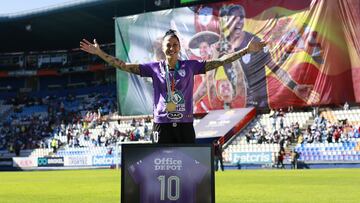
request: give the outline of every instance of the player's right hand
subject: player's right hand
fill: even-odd
[[[80,40],[80,49],[88,53],[98,55],[101,51],[100,47],[95,38],[93,41],[95,43],[92,43],[85,39],[84,38],[81,42]]]

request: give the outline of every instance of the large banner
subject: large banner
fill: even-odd
[[[264,40],[268,44],[262,51],[245,55],[238,60],[209,72],[205,75],[196,76],[195,80],[194,95],[195,113],[200,113],[215,109],[221,109],[225,107],[238,108],[253,106],[259,108],[279,108],[291,106],[304,106],[326,104],[340,104],[346,102],[360,102],[360,6],[357,0],[334,0],[330,1],[322,0],[277,0],[259,1],[237,0],[168,10],[125,17],[117,18],[115,22],[116,26],[116,53],[118,57],[132,63],[142,63],[159,60],[164,60],[164,55],[161,50],[161,41],[164,34],[170,28],[177,30],[181,43],[182,52],[181,59],[212,60],[245,48],[250,40]],[[118,94],[121,114],[125,115],[144,114],[151,114],[152,108],[152,92],[151,79],[144,78],[118,71]]]

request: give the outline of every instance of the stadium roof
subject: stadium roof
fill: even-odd
[[[91,39],[96,38],[99,43],[110,43],[114,42],[114,17],[121,16],[125,16],[144,12],[143,0],[80,0],[51,7],[26,12],[9,14],[5,15],[0,15],[0,38],[1,40],[0,53],[30,51],[56,50],[77,48],[79,45],[79,41],[83,38]]]

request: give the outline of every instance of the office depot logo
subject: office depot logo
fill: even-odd
[[[178,170],[182,170],[182,160],[179,160],[171,158],[158,158],[154,159],[154,170],[171,170],[169,171]]]

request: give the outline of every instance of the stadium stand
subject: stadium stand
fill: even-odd
[[[299,155],[299,161],[310,163],[358,163],[360,159],[360,142],[359,125],[360,117],[358,116],[359,108],[355,108],[350,110],[332,110],[328,108],[322,111],[319,115],[315,115],[311,112],[298,112],[282,113],[282,111],[259,115],[240,133],[228,143],[225,144],[224,158],[227,163],[233,162],[232,153],[245,152],[268,152],[272,154],[272,162],[274,167],[280,149],[284,148],[286,153],[285,162],[290,164],[291,158],[291,151],[296,151]]]
[[[116,114],[116,104],[114,78],[106,80],[104,76],[113,74],[112,70],[107,68],[102,63],[75,50],[58,52],[53,51],[27,54],[21,53],[15,53],[1,56],[1,60],[14,70],[20,70],[29,68],[37,71],[37,85],[31,85],[29,81],[22,82],[8,77],[1,81],[0,104],[0,114],[2,119],[0,141],[0,153],[3,157],[24,156],[34,157],[49,156],[75,156],[82,153],[104,155],[119,144],[130,142],[151,142],[151,120],[148,116],[132,117],[121,117]],[[232,136],[230,140],[224,144],[224,161],[228,164],[234,164],[233,153],[259,153],[266,152],[271,154],[271,166],[275,165],[280,149],[285,148],[285,163],[289,163],[291,159],[291,151],[296,151],[300,154],[299,161],[310,163],[321,163],[356,162],[360,160],[359,128],[360,120],[360,108],[355,108],[344,110],[325,108],[317,115],[310,111],[285,112],[281,108],[278,112],[273,110],[266,114],[258,114],[238,135]],[[113,52],[114,48],[113,43],[105,46],[108,52]],[[42,70],[56,70],[56,72],[38,72]],[[100,74],[90,71],[94,69],[100,69]],[[53,149],[53,139],[56,143],[56,150]],[[201,119],[196,119],[194,125],[198,124]],[[15,148],[21,148],[18,154]]]

